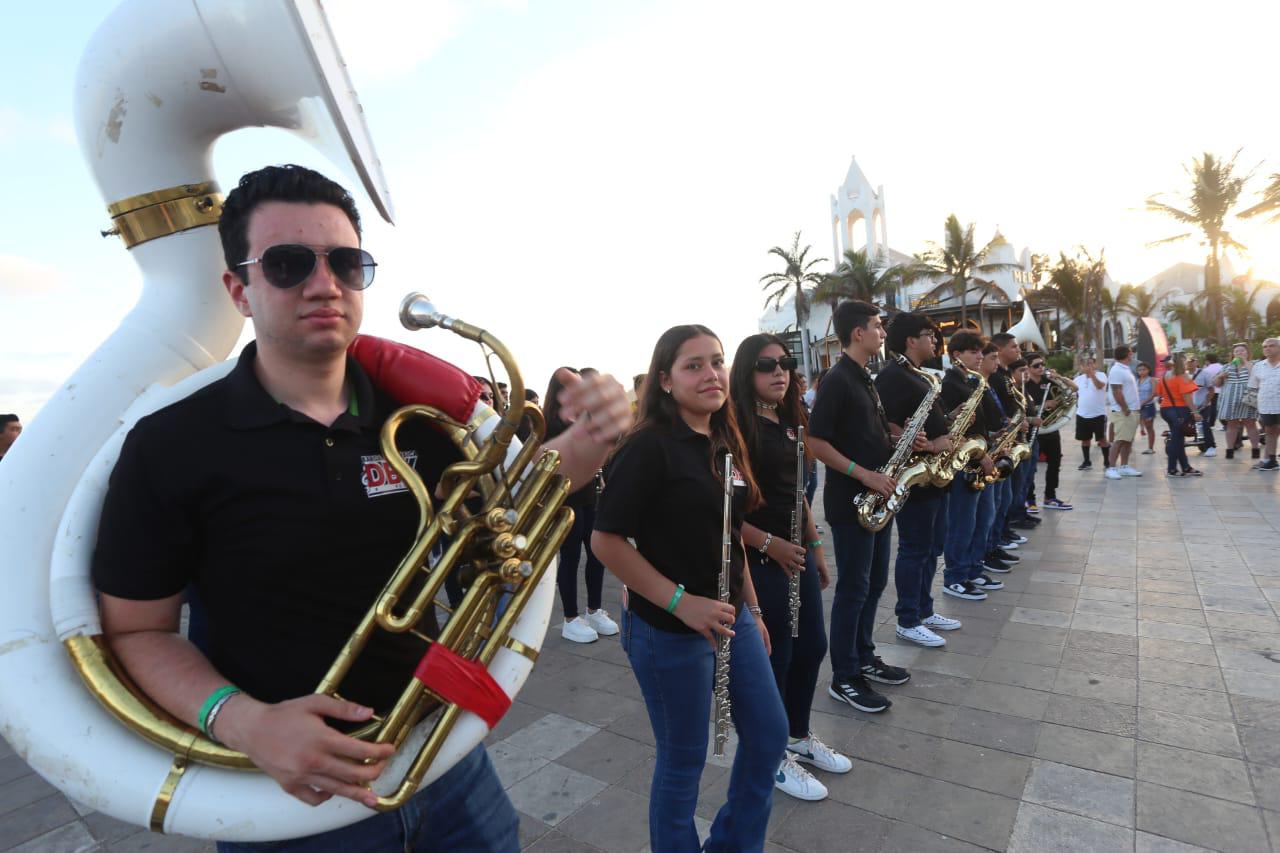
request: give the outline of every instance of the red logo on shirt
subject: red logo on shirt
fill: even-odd
[[[744,476],[734,464],[732,467],[732,482],[734,487],[746,487],[746,482]]]
[[[797,435],[795,429],[787,426],[786,431],[786,435],[789,440],[793,441],[797,441]]]
[[[382,454],[362,456],[362,468],[361,481],[369,498],[408,490],[407,486]],[[412,467],[416,467],[417,452],[413,450],[400,451],[402,458]]]

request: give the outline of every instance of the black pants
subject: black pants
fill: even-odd
[[[811,554],[806,561],[806,568],[800,577],[799,636],[792,638],[788,602],[788,582],[786,574],[777,564],[754,549],[748,549],[749,565],[764,623],[769,633],[772,645],[770,663],[787,716],[790,738],[805,738],[810,730],[810,711],[822,661],[828,651],[820,583]]]
[[[575,508],[575,521],[559,551],[559,562],[557,570],[557,584],[566,621],[579,616],[577,572],[583,548],[587,551],[585,575],[589,610],[595,610],[601,608],[604,567],[591,550],[590,539],[594,525],[595,507],[589,505],[581,508]]]
[[[1201,449],[1205,450],[1216,447],[1216,441],[1213,429],[1216,423],[1217,417],[1217,396],[1201,409],[1202,420],[1204,428],[1205,441]]]
[[[1044,497],[1047,500],[1056,498],[1056,490],[1058,486],[1062,456],[1060,432],[1044,434],[1038,434],[1037,441],[1040,452],[1046,457]],[[1028,495],[1028,500],[1035,503],[1036,493],[1035,483],[1033,478]]]

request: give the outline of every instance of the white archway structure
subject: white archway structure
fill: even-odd
[[[887,219],[883,186],[873,188],[853,157],[844,182],[830,198],[833,244],[833,259],[836,266],[840,263],[846,250],[865,248],[871,257],[885,253],[888,247],[887,232]],[[855,229],[860,227],[865,234],[865,243],[859,244],[855,239]]]

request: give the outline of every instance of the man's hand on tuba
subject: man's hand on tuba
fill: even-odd
[[[562,368],[556,375],[564,386],[559,398],[562,417],[573,424],[571,428],[545,445],[546,449],[558,451],[561,455],[560,473],[567,477],[575,490],[592,479],[619,437],[629,430],[633,421],[630,404],[622,385],[610,375],[596,374],[580,376]]]

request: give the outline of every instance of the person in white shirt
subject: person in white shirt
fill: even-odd
[[[1201,413],[1205,440],[1201,450],[1203,456],[1210,457],[1216,456],[1216,443],[1214,431],[1217,415],[1217,389],[1214,381],[1223,368],[1216,353],[1208,353],[1205,357],[1205,366],[1188,373],[1199,388],[1193,396],[1193,406]]]
[[[1133,358],[1132,349],[1126,345],[1118,345],[1114,352],[1114,363],[1108,374],[1107,381],[1111,396],[1111,411],[1109,423],[1114,429],[1113,449],[1105,475],[1109,479],[1143,476],[1141,472],[1129,465],[1129,453],[1139,425],[1139,402],[1137,381],[1130,364]]]
[[[1096,358],[1090,356],[1082,359],[1078,367],[1079,371],[1074,379],[1078,394],[1075,434],[1076,440],[1080,441],[1083,460],[1077,470],[1087,470],[1092,468],[1091,456],[1091,441],[1096,440],[1101,451],[1103,466],[1107,466],[1109,446],[1106,428],[1107,402],[1107,385],[1104,375],[1098,374]]]
[[[1253,467],[1258,470],[1271,471],[1280,470],[1276,457],[1277,443],[1280,439],[1280,338],[1270,337],[1263,342],[1263,354],[1265,359],[1254,364],[1248,387],[1257,390],[1257,407],[1260,421],[1266,435],[1266,459]]]

